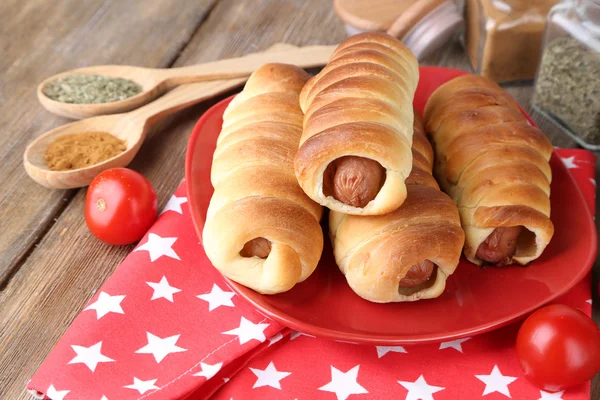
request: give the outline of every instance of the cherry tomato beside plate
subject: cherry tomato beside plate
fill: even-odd
[[[593,377],[600,368],[600,331],[593,321],[582,312],[566,305],[555,304],[539,309],[526,319],[519,331],[516,344],[517,355],[526,377],[533,383],[542,389],[550,391],[559,391],[585,382]]]
[[[99,239],[107,243],[115,245],[124,245],[133,243],[141,239],[156,219],[157,211],[157,197],[151,184],[142,174],[126,168],[115,168],[104,171],[94,178],[87,191],[85,213],[86,222],[91,232]]]

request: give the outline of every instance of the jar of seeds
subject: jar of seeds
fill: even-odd
[[[563,0],[550,10],[547,20],[541,62],[537,73],[532,104],[533,108],[558,126],[581,146],[593,150],[600,150],[600,0]]]

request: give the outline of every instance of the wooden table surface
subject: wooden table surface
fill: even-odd
[[[36,101],[35,88],[46,77],[69,69],[97,64],[125,64],[153,67],[181,66],[242,55],[266,48],[277,42],[286,42],[298,45],[339,43],[345,36],[343,26],[334,13],[329,0],[148,0],[140,1],[102,0],[52,0],[38,1],[2,0],[0,4],[0,160],[0,336],[0,399],[26,399],[31,397],[24,390],[26,383],[80,310],[133,247],[114,247],[101,243],[89,233],[82,215],[86,190],[51,190],[41,187],[28,178],[22,165],[22,155],[26,145],[40,134],[68,121],[47,113]],[[161,208],[184,176],[184,156],[188,137],[199,116],[223,96],[177,114],[153,130],[130,167],[142,173],[154,184]],[[424,64],[449,66],[470,70],[462,46],[457,39]],[[532,113],[556,146],[572,147],[575,143]],[[529,83],[506,88],[528,112],[532,89]],[[592,390],[592,399],[600,399],[600,385],[596,378]],[[600,307],[594,300],[594,314],[598,316]],[[596,264],[594,276],[596,282],[599,268]]]

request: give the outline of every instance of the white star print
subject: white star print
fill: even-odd
[[[51,384],[47,390],[46,392],[46,396],[53,400],[63,400],[65,397],[70,391],[71,390],[63,390],[59,391]]]
[[[104,394],[100,400],[108,400],[108,399]]]
[[[234,335],[238,336],[240,344],[244,344],[254,339],[263,342],[267,339],[264,334],[264,330],[270,325],[267,323],[259,323],[255,324],[243,317],[241,317],[240,323],[239,327],[222,333],[228,335]]]
[[[96,314],[98,320],[109,313],[125,314],[120,304],[125,297],[125,295],[112,296],[104,292],[101,292],[96,301],[84,309],[84,311],[89,310],[96,310]]]
[[[173,303],[173,294],[181,292],[181,290],[170,285],[166,277],[164,275],[159,282],[146,282],[149,286],[153,288],[154,290],[151,300],[163,298]]]
[[[562,400],[562,395],[563,395],[565,391],[564,390],[559,392],[553,393],[540,390],[540,393],[541,397],[537,400]]]
[[[314,336],[297,331],[292,331],[290,335],[290,341],[295,339],[301,336],[305,336],[313,338],[315,338],[315,336]]]
[[[180,334],[164,338],[161,338],[152,334],[148,332],[147,333],[148,344],[145,346],[135,351],[135,353],[144,354],[152,354],[154,357],[157,363],[159,363],[168,355],[174,353],[183,352],[188,350],[175,345],[180,336]]]
[[[462,338],[464,339],[459,339],[452,341],[444,342],[440,343],[440,347],[439,348],[440,350],[448,348],[452,348],[462,353],[463,353],[462,347],[462,343],[466,342],[467,341],[471,339],[469,338]]]
[[[590,183],[591,182],[594,187],[596,187],[596,180],[592,178],[589,178]]]
[[[588,299],[590,300],[586,300],[587,303],[592,304],[592,299]]]
[[[168,201],[164,208],[161,212],[160,215],[161,215],[170,210],[180,214],[183,214],[181,206],[181,204],[186,203],[187,203],[187,198],[185,197],[178,197],[173,194]]]
[[[235,307],[231,299],[235,294],[232,292],[223,291],[218,285],[214,284],[210,293],[199,295],[197,297],[209,303],[209,311],[212,311],[220,306]]]
[[[408,392],[405,400],[434,400],[433,395],[435,393],[445,389],[444,387],[440,387],[429,385],[425,380],[423,375],[421,375],[415,382],[399,381],[397,382],[409,391]]]
[[[580,167],[576,164],[575,163],[575,156],[570,156],[572,157],[561,157],[562,162],[563,162],[567,169],[573,169],[578,168]]]
[[[290,372],[277,371],[272,361],[270,362],[265,370],[262,370],[253,368],[249,368],[254,375],[256,375],[257,379],[252,388],[256,388],[264,386],[269,386],[281,390],[280,381],[291,374]]]
[[[113,362],[116,361],[102,354],[101,355],[101,351],[102,341],[101,341],[87,348],[82,346],[75,345],[71,345],[72,349],[78,354],[67,364],[73,364],[82,363],[86,365],[94,373],[98,364],[104,362]]]
[[[283,336],[280,332],[273,336],[274,337],[269,338],[269,343],[268,347],[279,341],[283,338]]]
[[[335,393],[338,400],[346,400],[351,394],[363,394],[369,392],[357,382],[357,378],[360,365],[358,365],[346,372],[342,372],[331,365],[331,375],[332,377],[331,382],[319,388],[319,390]]]
[[[144,381],[139,379],[136,377],[134,377],[134,383],[123,387],[128,388],[136,390],[141,394],[143,394],[148,391],[154,389],[159,389],[159,387],[155,386],[156,379]]]
[[[475,375],[475,377],[485,383],[486,386],[482,395],[484,396],[490,393],[497,392],[501,393],[510,398],[511,396],[508,387],[509,384],[513,382],[518,378],[514,377],[508,376],[503,376],[499,369],[497,365],[494,365],[492,372],[488,375]]]
[[[201,368],[201,371],[195,374],[193,374],[193,376],[197,376],[204,377],[208,380],[215,376],[219,371],[224,363],[219,363],[212,365],[201,362],[200,364]]]
[[[173,245],[178,238],[176,237],[167,237],[163,238],[158,235],[153,233],[149,233],[147,242],[133,250],[133,252],[142,251],[148,251],[150,257],[150,261],[153,262],[163,256],[169,257],[180,261],[180,258],[172,248]]]
[[[383,356],[389,352],[407,353],[407,351],[401,346],[376,346],[376,347],[378,358],[382,358]]]

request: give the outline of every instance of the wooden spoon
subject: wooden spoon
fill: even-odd
[[[310,68],[326,64],[336,46],[311,46],[301,47],[289,46],[282,48],[281,44],[276,44],[277,51],[266,51],[254,53],[238,58],[228,59],[179,68],[159,69],[115,65],[97,66],[76,69],[55,75],[43,81],[37,88],[37,95],[40,102],[51,113],[65,117],[79,119],[102,115],[127,112],[148,103],[172,88],[183,84],[202,81],[227,79],[241,77],[248,77],[252,72],[265,63],[278,62],[294,64],[304,68]],[[144,90],[140,93],[127,99],[113,102],[93,104],[76,104],[59,102],[51,99],[44,94],[43,90],[49,82],[64,76],[74,74],[96,74],[129,79],[140,84]]]
[[[138,109],[127,113],[94,117],[66,124],[45,133],[28,145],[24,154],[24,167],[30,177],[40,184],[49,188],[63,189],[80,187],[88,185],[95,176],[106,169],[127,166],[136,155],[151,127],[160,120],[180,110],[209,98],[223,93],[244,83],[247,78],[238,78],[229,80],[218,80],[189,84],[178,87],[157,100]],[[54,171],[49,169],[44,158],[48,145],[62,136],[72,134],[86,132],[103,132],[108,133],[126,142],[126,150],[118,155],[103,162],[81,169],[62,171]]]
[[[24,154],[24,167],[32,179],[46,187],[63,189],[80,187],[88,185],[95,176],[106,169],[127,166],[137,153],[151,127],[160,120],[182,109],[232,89],[242,84],[247,78],[243,77],[229,80],[218,80],[189,84],[178,87],[161,98],[138,109],[127,113],[113,115],[99,116],[67,124],[47,132],[28,145]],[[49,169],[45,161],[44,156],[49,144],[61,136],[85,132],[106,132],[126,141],[126,151],[110,159],[86,168],[68,171],[53,171]],[[284,43],[278,43],[265,51],[273,53],[298,48]]]

